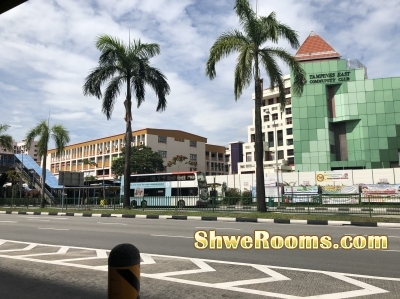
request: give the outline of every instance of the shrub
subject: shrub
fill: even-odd
[[[235,188],[228,188],[225,193],[225,196],[222,202],[225,204],[231,205],[235,205],[241,198],[241,193],[239,189]]]
[[[245,190],[247,191],[242,192],[242,204],[245,205],[250,205],[252,202],[252,193],[253,192]]]

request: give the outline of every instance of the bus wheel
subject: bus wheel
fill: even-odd
[[[133,208],[137,208],[137,201],[135,200],[134,199],[131,203],[131,207]]]
[[[147,201],[145,200],[144,199],[141,203],[141,207],[144,208],[148,207],[147,206]]]
[[[178,208],[184,208],[185,206],[185,202],[183,200],[179,200],[181,201],[178,201]]]

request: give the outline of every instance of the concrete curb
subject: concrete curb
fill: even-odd
[[[208,221],[233,222],[269,223],[284,224],[318,225],[341,226],[379,227],[394,228],[400,228],[400,223],[380,222],[366,222],[344,221],[318,220],[306,220],[284,219],[249,218],[241,217],[237,218],[205,216],[191,216],[169,215],[158,215],[126,214],[108,214],[84,213],[56,212],[39,212],[5,211],[0,211],[0,214],[34,215],[58,216],[77,217],[108,217],[127,218],[150,219],[162,219],[166,220],[170,219],[175,220],[185,220]]]

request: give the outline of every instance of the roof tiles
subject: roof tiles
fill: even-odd
[[[340,58],[340,54],[333,49],[330,45],[319,36],[313,32],[312,32],[303,43],[300,47],[295,56],[296,60],[301,61],[319,60],[332,59],[336,59]]]

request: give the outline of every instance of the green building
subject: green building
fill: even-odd
[[[292,96],[293,137],[294,143],[294,159],[296,171],[326,171],[342,169],[363,169],[399,167],[400,131],[400,77],[377,79],[368,79],[367,70],[359,61],[342,59],[338,53],[320,37],[312,32],[299,49],[295,56],[297,60],[301,61],[307,74],[307,82],[301,97]]]

